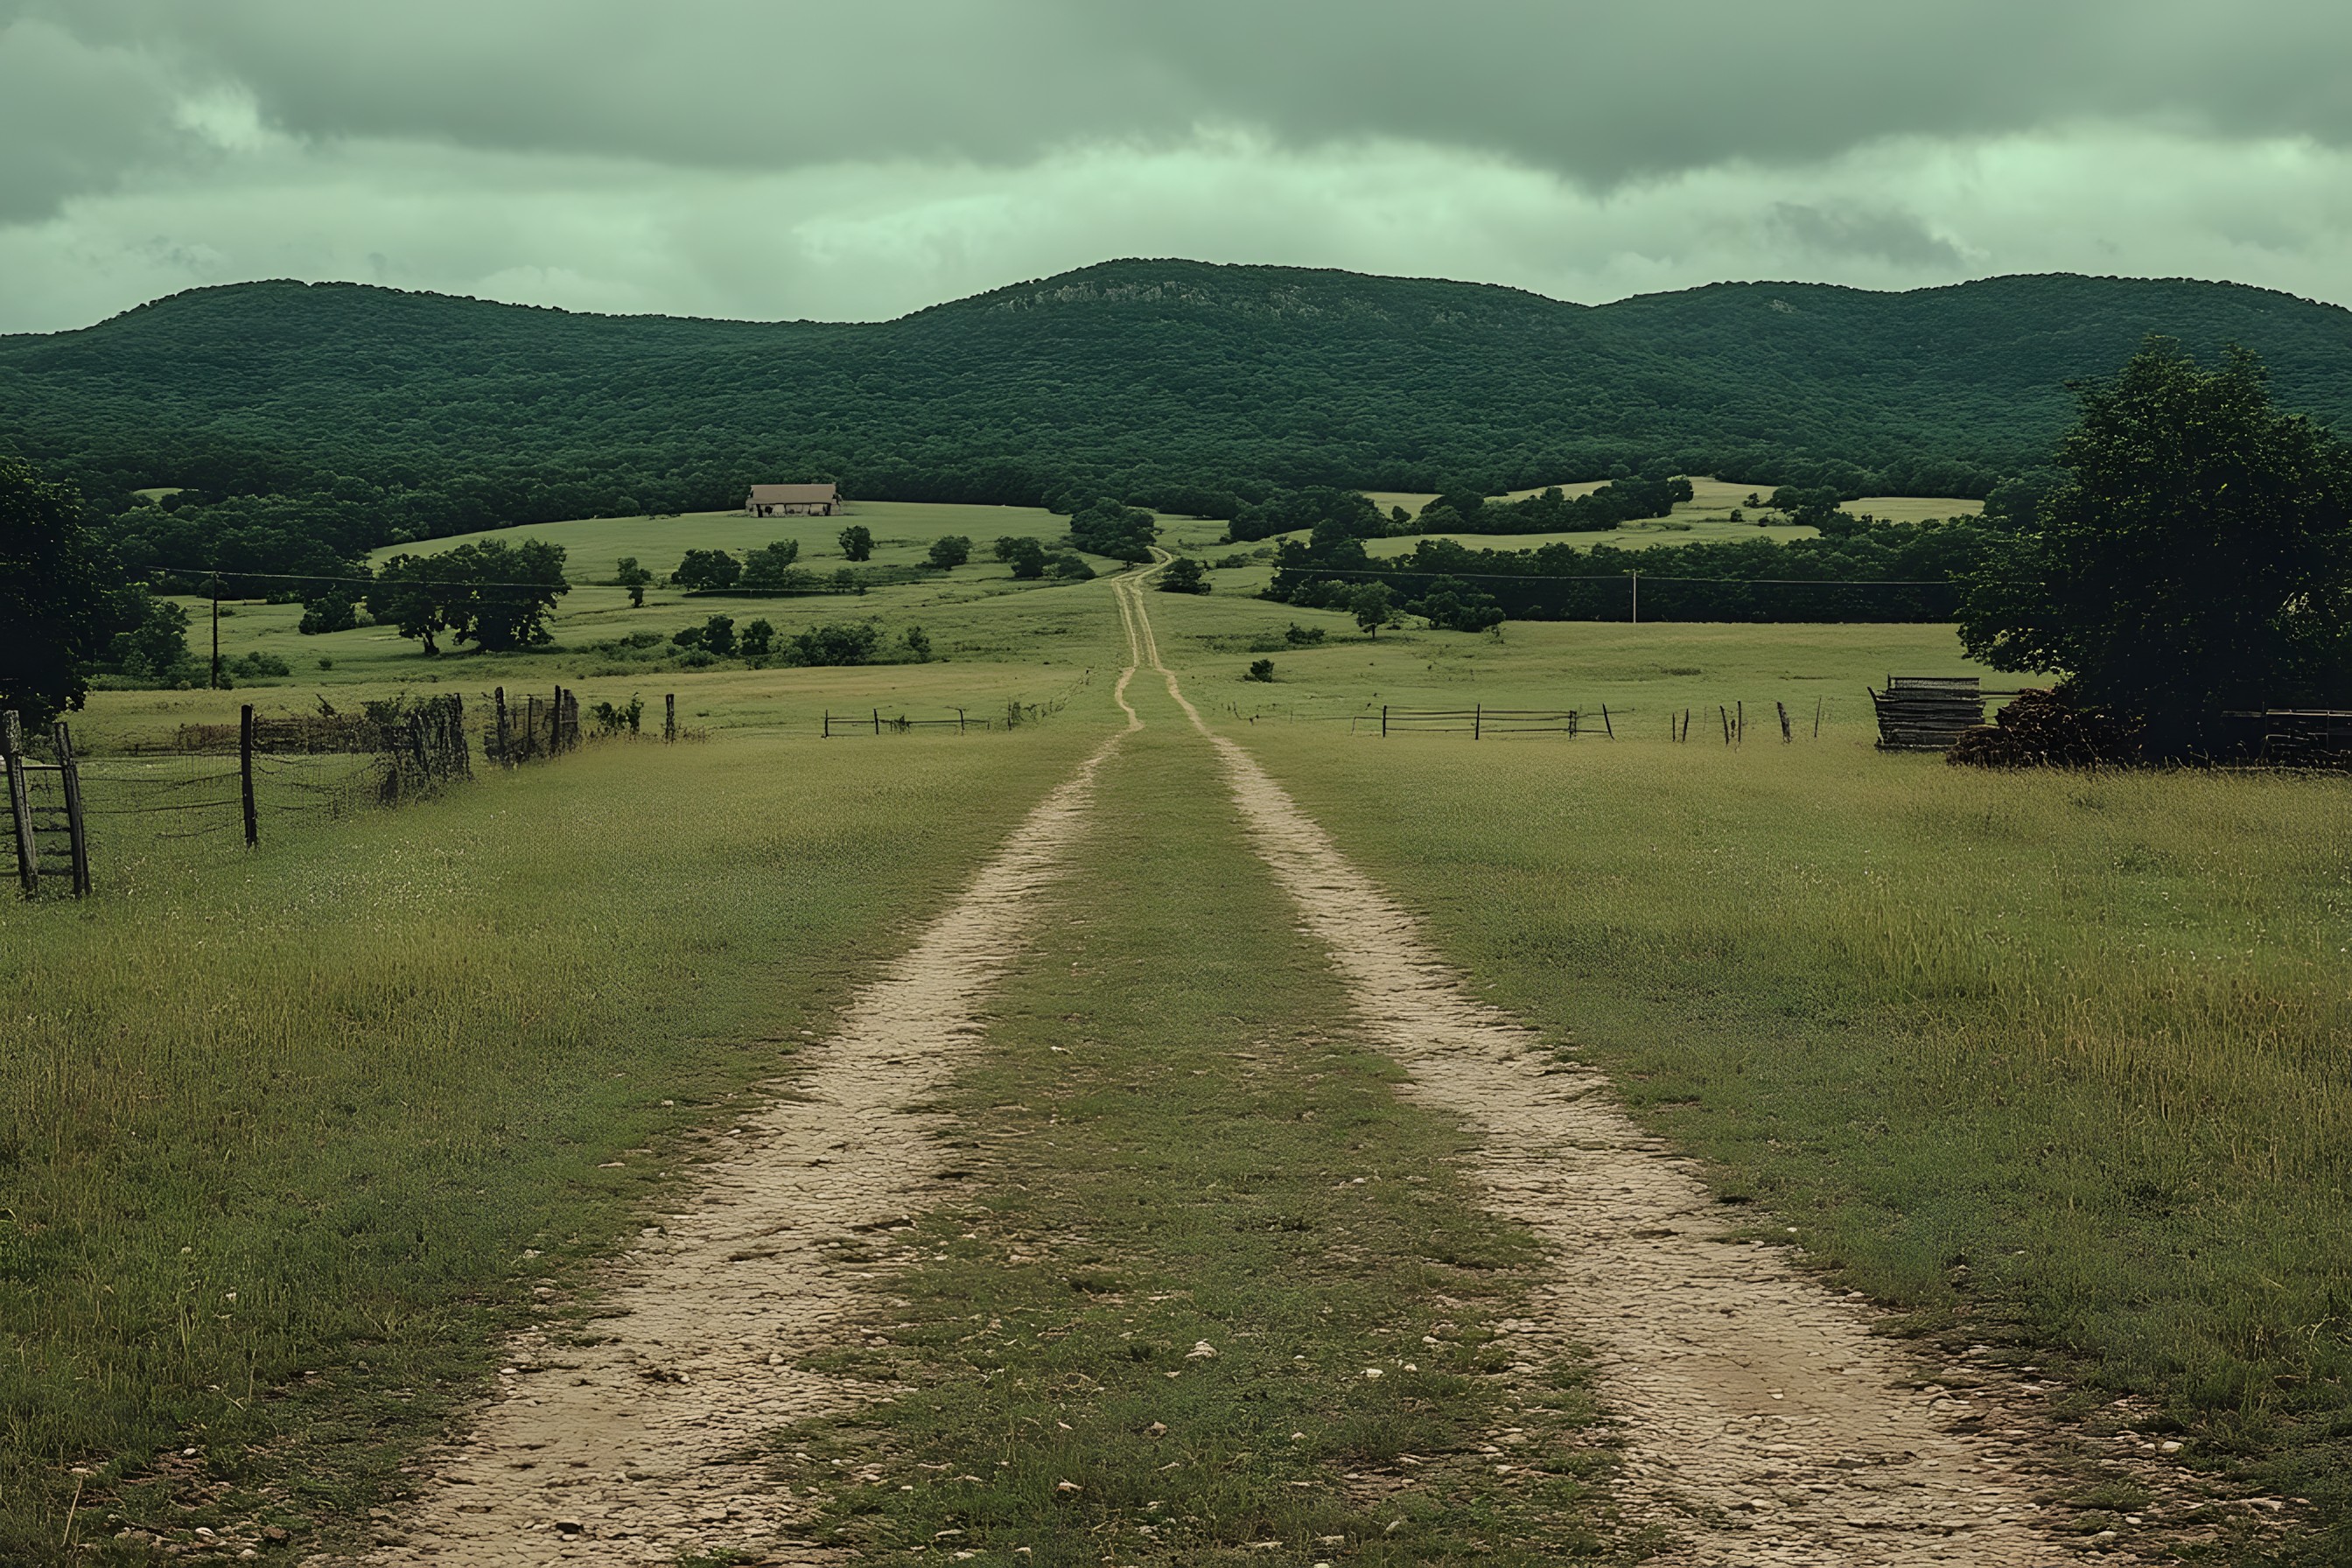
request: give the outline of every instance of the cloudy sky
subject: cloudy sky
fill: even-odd
[[[1725,279],[1811,279],[1890,289],[2040,269],[2231,279],[2352,303],[2352,7],[2326,0],[1626,0],[1605,5],[1555,0],[0,0],[0,331],[70,328],[183,287],[258,278],[342,279],[595,310],[867,320],[1115,256],[1180,256],[1483,279],[1589,302]]]

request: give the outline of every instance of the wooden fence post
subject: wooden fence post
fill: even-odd
[[[1817,741],[1819,737],[1822,721],[1822,699],[1817,697],[1816,712],[1813,724],[1812,738]]]
[[[496,708],[496,760],[502,765],[509,763],[509,724],[506,700],[503,687],[495,688],[494,698]]]
[[[959,731],[960,736],[965,732],[966,721],[965,710],[960,707],[957,710],[959,715]]]
[[[60,720],[55,722],[53,732],[67,806],[69,852],[74,897],[86,897],[92,891],[87,838],[87,827],[79,784],[78,766],[67,721]]]
[[[4,762],[16,847],[18,875],[25,898],[37,897],[38,881],[37,850],[34,837],[31,809],[22,754],[22,735],[19,716],[15,710],[0,711],[0,763]]]
[[[665,716],[664,737],[665,742],[674,742],[676,738],[676,721],[675,696],[673,692],[665,696]]]
[[[1735,704],[1735,736],[1738,742],[1744,743],[1744,700],[1738,700]]]
[[[880,732],[880,727],[878,716],[878,707],[871,711],[873,732],[878,736]]]
[[[255,714],[251,703],[241,706],[240,732],[240,773],[245,841],[249,848],[257,845],[257,817],[254,777]]]
[[[1727,710],[1718,704],[1718,712],[1722,726],[1725,745],[1728,746],[1732,743],[1730,718]]]
[[[1783,737],[1784,744],[1791,742],[1792,737],[1790,719],[1784,704],[1776,700],[1776,707]]]
[[[1607,738],[1613,740],[1613,728],[1605,701],[1601,706],[1601,710],[1604,721],[1604,728]]]
[[[1386,738],[1389,732],[1389,705],[1383,704],[1381,710],[1381,737]]]
[[[1481,738],[1483,723],[1483,704],[1474,704],[1474,742]]]

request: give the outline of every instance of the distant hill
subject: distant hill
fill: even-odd
[[[1809,284],[1727,284],[1586,308],[1495,286],[1275,268],[1125,259],[992,291],[879,324],[764,323],[587,315],[342,284],[257,283],[185,291],[78,332],[0,338],[0,443],[71,474],[110,510],[141,487],[194,486],[190,512],[212,498],[260,498],[216,515],[220,527],[257,527],[303,497],[338,550],[394,537],[572,515],[733,505],[751,481],[831,477],[866,497],[1034,502],[1073,487],[1175,510],[1209,510],[1276,485],[1497,489],[1580,478],[1654,461],[1749,482],[1836,482],[1853,492],[1971,494],[2040,459],[2070,413],[2067,380],[2112,371],[2149,331],[2170,333],[2201,356],[2240,341],[2264,354],[2283,402],[2352,429],[2352,311],[2239,285],[2060,276],[2011,277],[1896,294]],[[194,547],[156,527],[166,557]]]

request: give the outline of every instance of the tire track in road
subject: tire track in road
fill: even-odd
[[[1524,1025],[1474,997],[1436,956],[1413,919],[1363,875],[1240,744],[1210,731],[1160,658],[1137,583],[1118,584],[1138,663],[1162,674],[1171,698],[1218,751],[1254,843],[1349,983],[1362,1024],[1410,1073],[1409,1098],[1457,1114],[1482,1134],[1477,1172],[1496,1213],[1531,1227],[1545,1242],[1553,1266],[1535,1318],[1508,1326],[1522,1370],[1546,1356],[1591,1357],[1602,1399],[1623,1426],[1627,1443],[1618,1493],[1630,1524],[1664,1526],[1675,1543],[1658,1562],[1718,1568],[1967,1565],[1995,1568],[2101,1561],[2043,1528],[2032,1439],[1994,1438],[1963,1426],[1999,1412],[1955,1390],[1920,1383],[1920,1367],[1871,1330],[1880,1315],[1863,1302],[1834,1298],[1794,1272],[1780,1250],[1728,1235],[1695,1169],[1637,1128],[1597,1070],[1560,1064]]]
[[[909,950],[854,995],[833,1037],[803,1056],[802,1073],[772,1086],[777,1100],[728,1132],[733,1152],[708,1168],[684,1208],[646,1230],[613,1277],[603,1306],[578,1335],[524,1334],[510,1345],[499,1392],[465,1438],[431,1465],[433,1482],[412,1516],[382,1537],[369,1560],[383,1568],[460,1563],[469,1568],[536,1568],[551,1563],[639,1564],[739,1551],[763,1563],[837,1563],[839,1556],[797,1545],[788,1532],[807,1519],[811,1505],[766,1474],[759,1440],[776,1427],[868,1402],[877,1391],[805,1370],[809,1354],[848,1339],[890,1263],[872,1255],[928,1201],[942,1168],[936,1137],[946,1119],[907,1108],[940,1086],[982,1032],[976,1011],[1009,963],[1045,886],[1067,870],[1066,852],[1091,803],[1094,773],[1124,737],[1114,734],[1033,811],[954,904],[923,929]]]

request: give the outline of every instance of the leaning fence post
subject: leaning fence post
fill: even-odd
[[[1783,737],[1784,744],[1791,742],[1792,738],[1790,720],[1784,703],[1776,700],[1776,707]]]
[[[67,807],[73,893],[77,898],[89,895],[91,888],[85,819],[79,786],[78,766],[67,722],[61,720],[55,722],[53,731]]]
[[[1613,725],[1611,721],[1609,711],[1604,701],[1601,705],[1601,710],[1604,721],[1604,729],[1607,738],[1613,740]]]
[[[872,710],[872,715],[873,732],[878,736],[880,730],[878,715],[878,708]]]
[[[22,755],[22,734],[18,714],[14,710],[0,711],[0,763],[4,761],[16,840],[18,873],[24,897],[30,899],[37,895],[38,868],[29,797]]]
[[[1718,711],[1722,725],[1725,744],[1728,746],[1732,743],[1730,717],[1727,710],[1718,704]]]
[[[241,706],[240,732],[240,774],[245,840],[249,848],[257,845],[257,822],[253,764],[255,732],[255,714],[251,703]]]

